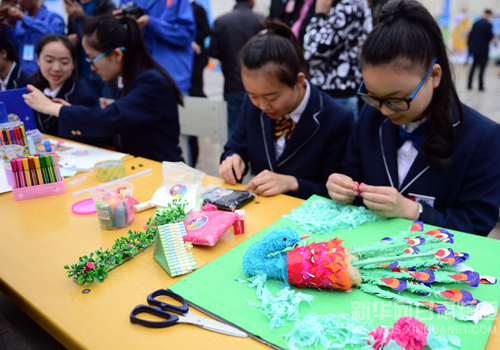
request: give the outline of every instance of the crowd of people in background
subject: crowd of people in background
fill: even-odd
[[[182,106],[184,96],[206,97],[203,88],[203,72],[210,56],[219,60],[224,78],[224,98],[227,102],[228,140],[222,155],[218,174],[229,184],[236,184],[249,171],[256,175],[245,187],[264,197],[283,193],[305,198],[313,194],[330,196],[335,202],[362,205],[383,216],[404,218],[482,235],[488,234],[498,219],[500,203],[500,153],[488,151],[500,149],[500,126],[460,102],[452,78],[452,73],[440,27],[424,6],[415,0],[272,0],[268,20],[252,11],[255,0],[237,0],[233,11],[216,19],[211,29],[204,8],[192,0],[121,0],[117,8],[112,0],[65,0],[64,8],[68,16],[67,26],[62,18],[37,0],[3,0],[1,9],[0,56],[0,90],[27,87],[25,102],[34,110],[37,127],[45,133],[93,144],[112,144],[116,150],[160,161],[180,161],[178,106]],[[479,67],[479,90],[484,90],[483,76],[488,58],[488,46],[492,37],[491,10],[486,10],[482,19],[475,23],[469,36],[469,49],[473,60],[467,87],[471,90],[475,68]],[[187,162],[195,167],[198,151],[196,138],[192,137]],[[115,100],[112,104],[99,103],[103,98]]]

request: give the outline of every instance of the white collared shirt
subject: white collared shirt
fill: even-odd
[[[12,65],[10,70],[8,74],[7,75],[5,80],[2,80],[0,76],[0,91],[4,91],[7,90],[7,86],[8,84],[13,71],[16,65],[16,62],[12,62]]]
[[[404,143],[397,151],[398,170],[399,184],[401,186],[412,165],[418,154],[418,150],[414,146],[412,142],[408,138]],[[426,122],[427,118],[424,118],[415,122],[411,122],[401,126],[406,132],[410,133]]]
[[[303,98],[301,102],[295,110],[294,110],[283,117],[287,119],[291,118],[297,125],[309,101],[311,90],[310,86],[307,80],[305,80],[306,86],[306,91]],[[279,159],[285,148],[286,144],[286,138],[282,135],[275,143],[275,151],[276,159]]]
[[[61,89],[63,85],[64,84],[62,84],[54,90],[53,91],[49,88],[45,88],[43,92],[45,95],[51,97],[52,99],[56,98]]]

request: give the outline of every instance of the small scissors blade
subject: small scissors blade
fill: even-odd
[[[242,337],[249,337],[246,333],[234,327],[230,326],[218,321],[213,320],[193,314],[194,313],[190,312],[183,317],[179,317],[178,323],[187,323],[199,326],[205,329],[233,336]]]

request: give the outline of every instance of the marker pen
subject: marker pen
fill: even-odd
[[[39,157],[36,156],[32,159],[34,159],[35,165],[36,170],[39,183],[39,184],[43,184],[45,183],[41,169],[41,166]]]
[[[39,159],[41,167],[42,175],[43,175],[44,183],[47,184],[51,182],[50,179],[46,165],[45,160],[46,159],[42,156],[40,156]]]
[[[25,176],[23,170],[23,166],[22,159],[18,159],[16,160],[18,173],[19,177],[20,187],[26,187]]]
[[[21,145],[21,141],[20,136],[18,132],[19,131],[18,128],[13,128],[12,130],[14,137],[15,140],[17,145]]]
[[[22,163],[27,187],[32,186],[31,177],[29,170],[29,168],[28,159],[24,158],[22,158]]]
[[[10,142],[10,132],[9,134],[6,130],[2,130],[3,138],[5,143],[3,144],[8,145],[12,144]]]
[[[24,145],[25,145],[29,144],[27,143],[27,139],[24,127],[24,125],[21,125],[20,128],[23,139]]]
[[[1,146],[6,145],[7,145],[5,141],[4,140],[3,134],[0,130],[0,144]]]
[[[61,178],[59,169],[57,164],[56,155],[53,153],[51,153],[50,156],[53,169],[56,180],[56,182],[60,182],[62,180]]]
[[[12,170],[13,177],[15,182],[15,188],[19,188],[21,187],[20,184],[18,172],[17,168],[17,164],[16,160],[11,160],[10,162]]]
[[[51,162],[50,156],[51,155],[47,154],[42,157],[45,159],[45,162],[50,179],[51,184],[52,183],[56,182],[55,176],[54,173]]]
[[[38,182],[35,165],[34,161],[32,157],[28,158],[28,163],[32,180],[33,182],[33,186],[35,186],[39,184]]]
[[[17,134],[18,139],[19,141],[19,145],[24,146],[26,146],[26,143],[24,141],[21,130],[19,127],[15,129],[15,131]]]
[[[14,132],[14,131],[12,128],[8,130],[8,133],[10,133],[12,144],[17,144],[16,139]]]

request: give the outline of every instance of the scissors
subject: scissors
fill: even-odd
[[[196,315],[189,310],[189,306],[186,300],[181,296],[171,291],[164,289],[160,289],[150,294],[147,298],[148,304],[152,305],[157,307],[145,305],[139,305],[134,308],[130,315],[130,319],[132,323],[136,323],[151,328],[160,328],[169,327],[181,323],[191,324],[213,331],[233,336],[244,337],[248,336],[245,332],[241,331],[236,328],[214,320]],[[147,313],[166,319],[162,321],[151,321],[135,317],[142,313]],[[183,304],[180,306],[170,304],[154,299],[159,296],[167,296]],[[170,311],[180,315],[180,317],[167,311]]]

